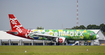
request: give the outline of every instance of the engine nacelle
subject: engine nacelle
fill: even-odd
[[[58,37],[57,39],[56,37],[56,42],[59,43],[64,43],[65,41],[65,37]]]

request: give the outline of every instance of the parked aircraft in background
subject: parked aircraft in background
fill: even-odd
[[[93,40],[99,38],[99,36],[92,31],[88,30],[82,30],[76,29],[78,30],[73,29],[69,30],[65,30],[57,29],[59,30],[53,29],[46,30],[44,29],[31,29],[33,30],[26,29],[22,26],[13,14],[9,14],[9,18],[11,27],[11,30],[7,31],[7,33],[21,37],[30,39],[45,40],[50,40],[54,41],[58,43],[65,43],[67,41],[68,42],[70,40]]]

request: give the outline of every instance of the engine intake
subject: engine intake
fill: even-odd
[[[64,43],[65,41],[65,37],[58,37],[60,38],[56,38],[56,42],[59,43]]]

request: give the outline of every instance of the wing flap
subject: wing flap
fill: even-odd
[[[41,37],[44,37],[50,40],[51,40],[55,41],[57,37],[58,39],[58,36],[55,36],[43,34],[33,34],[33,35]]]

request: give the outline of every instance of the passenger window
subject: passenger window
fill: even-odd
[[[37,33],[39,32],[35,32],[33,33]]]

